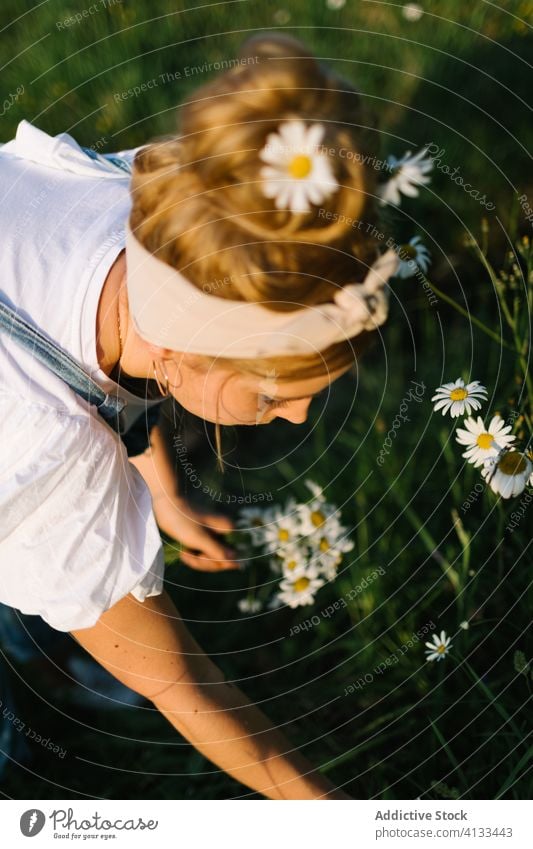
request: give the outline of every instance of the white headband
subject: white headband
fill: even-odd
[[[130,310],[136,330],[146,341],[176,351],[222,357],[249,358],[315,353],[325,349],[335,342],[355,336],[365,330],[374,330],[386,320],[388,309],[388,294],[387,281],[396,271],[400,260],[396,250],[390,249],[373,264],[363,282],[346,285],[334,292],[334,302],[304,307],[290,312],[277,312],[259,304],[226,299],[200,290],[181,273],[146,250],[132,232],[127,221],[126,233],[127,290]]]

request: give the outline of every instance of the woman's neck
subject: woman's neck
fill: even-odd
[[[142,342],[135,334],[130,324],[126,283],[126,258],[124,249],[120,253],[110,269],[102,289],[97,310],[96,325],[96,349],[99,366],[110,379],[120,384],[133,394],[150,399],[157,399],[161,397],[155,380],[148,377],[151,359],[142,349]]]
[[[97,309],[96,326],[96,349],[98,361],[101,369],[109,376],[116,368],[120,369],[119,363],[122,350],[122,344],[119,323],[119,308],[120,310],[120,321],[125,329],[123,288],[126,269],[125,251],[123,248],[108,273],[102,289]],[[122,335],[124,339],[124,329]]]

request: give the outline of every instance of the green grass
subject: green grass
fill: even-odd
[[[329,777],[360,798],[527,798],[531,791],[530,678],[513,667],[515,650],[531,658],[531,520],[527,513],[513,533],[505,529],[516,502],[500,504],[486,491],[463,513],[460,506],[479,478],[477,470],[463,467],[451,420],[431,413],[430,395],[441,382],[461,376],[479,380],[495,393],[491,411],[507,416],[520,402],[523,378],[512,332],[501,318],[491,275],[462,242],[466,233],[488,242],[488,257],[497,270],[514,237],[528,230],[515,196],[524,192],[533,197],[525,150],[531,142],[525,57],[530,41],[522,24],[529,2],[460,4],[449,0],[423,3],[428,12],[417,24],[406,22],[391,3],[355,2],[341,12],[327,10],[324,3],[292,0],[287,31],[308,40],[315,50],[359,86],[367,103],[380,114],[384,151],[399,154],[433,140],[446,150],[446,161],[497,205],[488,213],[439,170],[420,202],[403,204],[396,226],[409,237],[413,223],[434,255],[428,279],[446,295],[433,307],[413,280],[399,281],[383,337],[358,365],[358,373],[339,380],[326,406],[316,401],[309,422],[297,428],[282,422],[263,428],[226,431],[223,439],[237,468],[221,477],[208,450],[198,469],[215,490],[236,494],[271,491],[275,501],[306,496],[305,476],[322,483],[352,529],[356,547],[344,561],[337,581],[321,590],[313,607],[278,610],[248,621],[239,617],[235,604],[251,580],[269,580],[267,570],[214,576],[185,569],[167,547],[169,589],[195,637],[210,655]],[[182,3],[119,3],[62,32],[55,24],[84,5],[46,2],[15,22],[22,5],[9,0],[3,4],[4,31],[0,49],[4,98],[23,82],[26,92],[3,116],[2,141],[10,139],[23,116],[51,134],[69,130],[80,143],[108,151],[131,147],[175,128],[179,101],[209,74],[156,88],[118,103],[113,94],[163,74],[233,56],[245,34],[275,27],[276,4],[232,2],[180,11]],[[198,754],[150,706],[113,716],[81,711],[71,716],[52,700],[47,708],[25,682],[21,666],[15,692],[28,716],[38,711],[42,729],[70,752],[63,762],[35,747],[30,767],[12,765],[1,784],[2,793],[17,798],[232,798],[248,792]],[[367,685],[345,696],[345,687],[370,673],[429,621],[452,636],[452,654],[441,664],[425,664],[422,640]],[[410,422],[401,426],[383,467],[375,459],[412,378],[428,387],[422,403],[409,405]],[[291,627],[327,607],[380,565],[386,573],[320,625],[288,638]],[[480,323],[502,338],[508,347],[487,336]],[[276,446],[284,446],[286,460],[277,460]],[[267,469],[253,472],[258,456]],[[456,300],[466,316],[446,302]]]

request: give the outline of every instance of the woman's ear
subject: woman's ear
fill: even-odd
[[[150,352],[155,358],[164,359],[169,359],[175,352],[171,349],[166,348],[156,345],[152,343],[148,343],[148,348]]]

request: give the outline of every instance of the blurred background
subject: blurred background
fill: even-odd
[[[397,236],[420,235],[433,256],[428,278],[442,295],[433,304],[415,280],[397,280],[390,316],[381,338],[350,372],[313,403],[308,422],[297,427],[279,420],[268,428],[223,428],[226,474],[217,473],[211,429],[189,419],[190,460],[210,491],[201,503],[235,516],[245,493],[270,493],[272,503],[308,499],[305,477],[325,486],[328,498],[340,507],[356,547],[343,561],[336,580],[321,590],[312,606],[242,615],[237,604],[249,588],[268,583],[273,577],[259,561],[241,574],[201,574],[180,565],[176,547],[167,541],[168,587],[195,638],[224,670],[336,784],[360,798],[527,798],[530,792],[531,602],[531,518],[526,514],[514,532],[507,530],[513,505],[484,490],[465,511],[461,508],[479,478],[478,470],[463,465],[450,420],[432,412],[431,396],[438,384],[458,378],[478,379],[489,388],[488,412],[518,419],[516,432],[527,443],[531,399],[524,385],[529,353],[529,303],[518,285],[503,294],[523,306],[514,330],[501,315],[501,268],[529,273],[527,254],[531,226],[518,197],[533,199],[531,166],[530,67],[533,3],[527,0],[469,3],[439,0],[410,3],[367,0],[293,0],[281,3],[234,0],[209,5],[120,0],[90,3],[3,1],[1,16],[1,143],[11,139],[23,117],[52,135],[68,131],[81,144],[101,153],[131,148],[177,129],[179,103],[190,91],[216,74],[218,63],[234,58],[247,35],[265,30],[285,31],[304,40],[319,58],[353,81],[380,122],[382,143],[376,157],[437,145],[442,161],[480,192],[477,199],[466,193],[442,168],[434,168],[431,185],[397,212]],[[50,684],[50,672],[10,657],[11,677],[19,715],[66,750],[64,758],[30,742],[25,753],[13,747],[0,780],[2,794],[15,798],[229,798],[254,796],[197,753],[147,702],[114,709],[63,700],[61,682]],[[429,621],[452,636],[453,650],[443,663],[426,663],[421,642],[379,676],[371,673]],[[383,467],[375,459],[412,380],[425,383],[424,401],[409,406],[410,421],[399,430]],[[385,573],[319,625],[288,637],[296,625],[345,595],[380,566]],[[177,463],[184,491],[197,500],[198,493]],[[344,689],[367,674],[372,680],[347,695]],[[513,246],[519,242],[526,254],[516,257]],[[509,343],[499,344],[484,326]],[[179,413],[170,424],[179,429]]]

